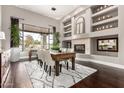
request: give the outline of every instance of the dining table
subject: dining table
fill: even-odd
[[[52,58],[55,62],[55,72],[56,76],[59,76],[60,68],[60,62],[65,61],[71,60],[72,61],[68,61],[72,63],[72,68],[70,69],[75,70],[75,61],[76,53],[74,52],[50,52]],[[29,61],[31,61],[32,52],[35,52],[33,51],[29,51]]]

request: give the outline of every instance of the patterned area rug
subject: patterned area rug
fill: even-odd
[[[33,86],[35,88],[65,88],[70,87],[81,80],[92,74],[98,70],[91,68],[77,64],[76,65],[75,64],[76,68],[75,70],[71,70],[71,62],[69,62],[69,68],[67,71],[66,64],[64,62],[60,62],[62,63],[62,71],[59,76],[55,76],[55,74],[53,70],[51,76],[43,70],[43,66],[42,69],[36,60],[35,60],[31,62],[26,62],[26,64],[25,65],[30,78]]]

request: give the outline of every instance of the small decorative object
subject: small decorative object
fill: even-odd
[[[106,25],[106,29],[110,28],[108,27],[110,26]]]
[[[98,7],[97,12],[101,10],[99,9]]]
[[[105,26],[102,26],[103,31],[105,28]]]
[[[99,16],[98,21],[100,21],[100,17]]]
[[[107,18],[111,18],[112,16],[111,15],[107,15]]]
[[[100,9],[101,11],[103,8],[103,6],[101,6]]]
[[[100,21],[104,19],[103,18],[101,15],[100,20]]]
[[[104,8],[107,8],[107,5],[104,5]]]
[[[112,28],[114,26],[111,24],[110,23],[109,28]]]
[[[102,18],[104,21],[105,17],[105,16],[103,16]]]
[[[101,30],[101,27],[99,27],[99,30]]]
[[[63,51],[59,50],[57,51],[61,53]]]
[[[117,27],[117,23],[115,21],[113,24],[113,27]]]
[[[5,33],[1,31],[0,32],[0,39],[5,39]]]
[[[99,30],[98,26],[97,28],[97,32]]]

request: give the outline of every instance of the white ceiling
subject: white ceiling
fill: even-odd
[[[79,7],[79,5],[17,5],[15,6],[21,8],[34,12],[39,13],[39,14],[47,16],[58,20],[65,16],[66,15],[71,12],[75,9]],[[54,7],[56,8],[56,11],[52,11],[51,8]]]

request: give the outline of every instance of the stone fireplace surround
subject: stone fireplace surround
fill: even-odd
[[[72,40],[72,49],[75,50],[75,47],[73,46],[78,45],[85,45],[85,52],[81,54],[90,54],[90,39],[89,38],[85,39],[84,38],[82,39],[76,39]],[[78,51],[77,53],[79,53]]]

